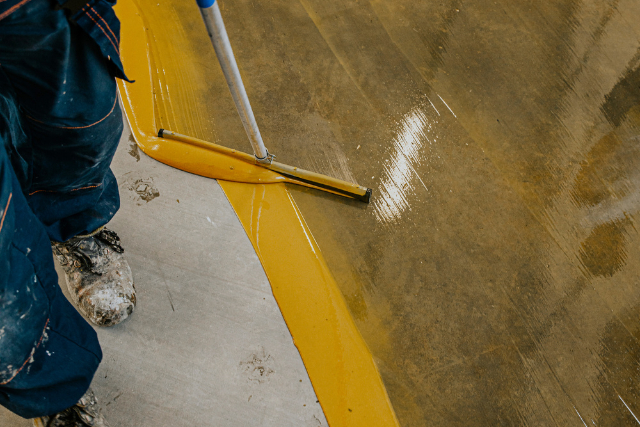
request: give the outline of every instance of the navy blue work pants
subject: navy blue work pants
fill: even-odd
[[[0,21],[0,404],[19,415],[28,418],[52,414],[74,405],[87,389],[103,356],[95,332],[62,295],[54,267],[50,240],[64,241],[76,235],[90,232],[107,223],[119,208],[117,183],[109,167],[123,128],[121,112],[118,105],[113,68],[96,43],[79,27],[68,20],[64,11],[55,8],[52,0],[32,0]]]

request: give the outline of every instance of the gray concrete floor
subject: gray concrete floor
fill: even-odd
[[[138,305],[132,318],[115,327],[97,329],[105,357],[93,381],[93,387],[112,426],[319,426],[327,425],[302,362],[271,292],[269,283],[248,238],[216,181],[189,174],[156,162],[137,150],[126,129],[112,167],[120,183],[122,207],[110,225],[121,237],[133,271],[138,295]],[[30,423],[0,408],[0,427],[28,427]]]

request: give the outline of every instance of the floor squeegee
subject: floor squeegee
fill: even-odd
[[[371,189],[352,183],[287,165],[274,161],[275,156],[266,149],[259,130],[242,81],[222,18],[219,7],[215,0],[196,0],[233,99],[254,152],[254,156],[217,146],[218,150],[230,153],[243,160],[253,162],[257,165],[276,172],[301,184],[369,203],[372,193]],[[179,134],[165,129],[160,129],[158,133],[159,137],[200,144],[205,143],[189,136]],[[207,143],[211,148],[217,144]]]

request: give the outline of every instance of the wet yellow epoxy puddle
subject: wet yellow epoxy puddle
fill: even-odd
[[[311,233],[286,187],[278,182],[287,182],[278,174],[205,148],[156,137],[157,128],[165,127],[180,133],[219,143],[216,118],[226,125],[237,126],[239,121],[226,93],[226,88],[196,8],[185,8],[178,1],[164,2],[162,6],[152,1],[139,1],[139,8],[130,2],[122,2],[116,8],[122,23],[122,59],[129,77],[136,80],[135,84],[120,83],[122,99],[136,142],[144,152],[159,161],[195,174],[220,179],[220,184],[242,223],[261,261],[283,315],[304,362],[320,403],[331,426],[397,426],[397,421],[371,354],[355,326],[342,296]],[[217,91],[220,97],[210,96]]]

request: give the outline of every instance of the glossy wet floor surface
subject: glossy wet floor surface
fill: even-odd
[[[640,251],[636,220],[640,206],[640,6],[638,1],[460,1],[422,2],[406,0],[268,2],[245,0],[220,5],[267,146],[282,162],[356,181],[375,190],[370,206],[309,190],[290,188],[334,274],[358,326],[376,359],[402,426],[500,425],[617,426],[639,424],[640,410]],[[227,130],[238,148],[248,149],[236,118],[229,114]]]

